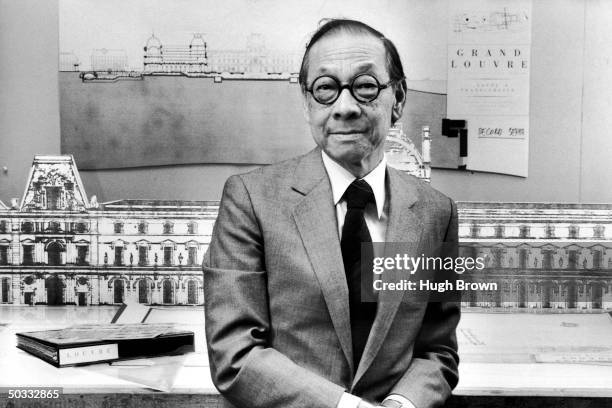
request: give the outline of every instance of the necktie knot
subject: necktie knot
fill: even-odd
[[[343,196],[347,203],[347,208],[364,209],[366,205],[370,202],[375,202],[374,194],[369,184],[365,181],[356,179],[349,186]]]

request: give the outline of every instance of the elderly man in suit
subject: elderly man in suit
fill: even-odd
[[[307,407],[344,408],[387,407],[422,408],[442,405],[458,381],[458,361],[455,331],[460,316],[458,302],[412,299],[408,292],[380,293],[375,303],[360,300],[359,253],[361,242],[412,242],[415,257],[422,253],[424,245],[441,248],[436,256],[450,255],[457,242],[456,208],[453,201],[417,179],[386,166],[383,146],[390,127],[400,118],[406,99],[406,86],[401,62],[394,44],[370,26],[354,20],[332,20],[319,27],[306,48],[299,79],[303,91],[305,115],[318,148],[300,157],[227,179],[218,216],[204,264],[206,332],[212,378],[222,397],[222,406],[244,408]]]

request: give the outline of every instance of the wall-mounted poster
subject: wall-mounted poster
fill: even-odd
[[[531,0],[509,2],[501,0],[471,0],[459,2],[450,2],[448,46],[448,118],[467,120],[468,138],[467,157],[465,163],[467,169],[508,174],[527,177],[528,172],[529,120],[529,84],[531,29]]]

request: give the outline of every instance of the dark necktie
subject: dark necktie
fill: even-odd
[[[355,180],[347,189],[343,196],[347,204],[347,210],[342,231],[341,248],[349,292],[349,301],[354,364],[356,370],[364,350],[370,330],[376,314],[376,302],[362,302],[361,289],[362,280],[361,273],[361,258],[362,242],[371,244],[372,240],[364,216],[364,209],[367,204],[375,201],[371,187],[363,180]],[[363,278],[372,276],[369,274]]]

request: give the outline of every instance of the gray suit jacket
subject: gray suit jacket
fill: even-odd
[[[455,331],[460,315],[458,302],[430,302],[410,299],[404,292],[381,292],[378,311],[362,358],[355,372],[353,365],[347,287],[330,184],[318,148],[303,156],[230,178],[225,186],[209,249],[204,261],[204,278],[206,333],[213,382],[224,397],[223,406],[251,408],[325,407],[334,408],[345,390],[372,401],[380,401],[390,393],[404,395],[419,408],[438,406],[444,402],[458,381],[458,361]],[[389,168],[386,176],[390,200],[387,242],[414,242],[414,256],[421,255],[424,245],[446,241],[456,248],[457,236],[456,207],[450,199],[413,177]]]

